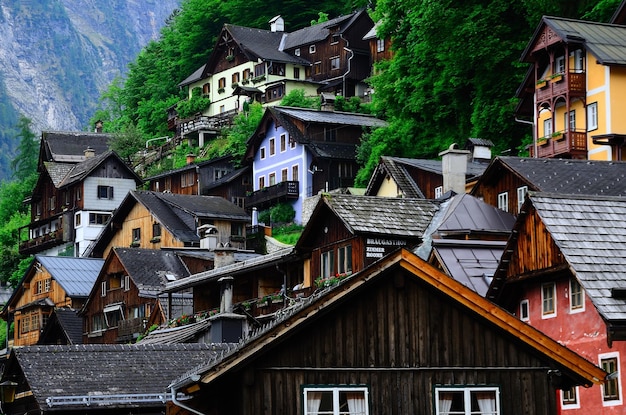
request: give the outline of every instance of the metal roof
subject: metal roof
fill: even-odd
[[[383,127],[388,124],[384,121],[373,116],[364,114],[317,110],[301,108],[283,107],[273,107],[274,111],[281,112],[301,121],[329,124],[352,125],[371,127]]]
[[[69,297],[87,297],[91,290],[104,263],[103,259],[75,257],[49,256],[44,256],[36,255],[34,260],[39,262],[50,274],[55,281],[60,284],[63,289]]]

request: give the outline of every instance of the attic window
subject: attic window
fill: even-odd
[[[314,45],[310,45],[309,48],[309,53],[313,54],[314,53],[316,52],[316,46]]]
[[[339,34],[333,34],[331,37],[331,44],[337,44],[339,41],[339,36],[340,38]]]
[[[295,57],[296,56],[300,56],[301,54],[300,48],[298,48],[294,50]]]

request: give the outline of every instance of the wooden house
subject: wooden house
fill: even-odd
[[[167,282],[175,281],[189,276],[189,271],[183,262],[175,252],[162,250],[134,248],[112,248],[80,313],[83,320],[83,343],[105,343],[109,344],[133,342],[153,324],[159,325],[167,321],[192,312],[192,297],[190,292],[182,292],[168,301],[168,296],[161,293]]]
[[[626,195],[626,163],[622,162],[597,161],[562,159],[546,159],[511,157],[503,157],[499,156],[492,161],[471,191],[472,195],[482,199],[489,204],[516,215],[520,210],[526,194],[530,191],[557,193],[589,195]]]
[[[245,248],[245,230],[250,218],[243,209],[220,197],[193,195],[184,195],[147,191],[131,191],[127,196],[111,218],[110,226],[106,227],[91,246],[88,252],[90,256],[105,257],[113,247],[135,247],[149,249],[178,248],[190,247],[212,249],[219,243],[228,244],[237,248]]]
[[[519,100],[516,115],[532,122],[534,142],[530,147],[531,155],[542,158],[574,158],[600,160],[624,160],[623,150],[626,127],[621,117],[612,116],[626,95],[623,85],[626,80],[624,65],[626,61],[626,26],[622,24],[611,24],[544,16],[522,54],[521,61],[529,63],[529,70],[517,93]],[[615,17],[617,22],[619,18],[619,12]]]
[[[296,213],[295,221],[302,224],[302,204],[305,198],[324,191],[353,186],[358,168],[356,160],[356,149],[365,130],[386,126],[385,122],[369,115],[286,107],[273,107],[266,110],[258,127],[248,141],[245,156],[245,160],[252,165],[253,193],[246,198],[246,207],[262,210],[281,202],[291,203]]]
[[[188,88],[188,99],[198,96],[207,97],[211,103],[201,115],[183,119],[176,119],[173,113],[169,115],[171,128],[175,128],[177,136],[196,137],[202,141],[204,135],[212,135],[225,125],[232,116],[243,109],[245,102],[256,101],[268,106],[274,105],[290,92],[301,88],[308,97],[325,92],[346,97],[364,96],[366,88],[365,79],[370,75],[371,59],[367,40],[362,39],[374,25],[365,9],[291,32],[285,32],[285,21],[280,15],[270,20],[270,30],[244,27],[229,24],[225,24],[207,62],[178,85]]]
[[[45,162],[68,163],[78,163],[84,161],[89,155],[88,149],[98,155],[103,154],[110,150],[109,143],[113,138],[111,134],[101,133],[78,132],[64,131],[42,131],[41,135],[38,166],[41,170]]]
[[[439,206],[436,202],[424,199],[388,198],[332,194],[322,195],[296,245],[296,250],[308,257],[304,265],[303,287],[312,287],[325,284],[340,276],[342,277],[364,269],[376,261],[401,247],[409,249],[415,248],[422,242],[424,234]]]
[[[496,415],[522,412],[529,415],[554,414],[556,410],[555,389],[575,385],[591,386],[602,382],[607,374],[594,364],[503,310],[405,250],[401,250],[298,304],[272,322],[253,332],[233,349],[174,380],[169,387],[174,398],[167,414],[255,414],[259,413],[302,414],[377,414],[381,413],[424,414],[487,414]]]
[[[603,368],[611,375],[602,388],[572,388],[565,390],[558,395],[560,413],[577,414],[595,414],[622,413],[625,408],[622,368],[626,368],[624,361],[626,353],[626,305],[623,294],[626,283],[623,251],[626,247],[626,229],[620,219],[626,211],[626,201],[624,197],[531,193],[522,208],[487,296],[492,300],[542,332]]]
[[[60,345],[83,344],[82,333],[82,319],[78,314],[79,310],[68,307],[62,307],[53,309],[45,325],[42,329],[37,345]]]
[[[83,414],[106,415],[129,414],[162,414],[171,403],[171,397],[167,392],[167,385],[177,377],[228,349],[228,344],[174,344],[170,345],[74,345],[32,346],[13,349],[3,372],[1,380],[3,385],[13,382],[15,387],[12,403],[4,399],[2,405],[3,413],[8,415],[37,414],[47,415],[56,414]]]
[[[28,201],[31,213],[31,222],[20,229],[21,239],[19,250],[21,254],[69,255],[82,256],[89,245],[96,237],[110,217],[113,210],[117,208],[128,192],[135,189],[142,181],[119,157],[116,153],[109,151],[97,155],[90,149],[78,162],[72,161],[76,156],[71,155],[64,157],[55,154],[56,159],[52,161],[43,161],[39,168],[38,180]],[[42,146],[42,152],[48,147]],[[40,157],[47,157],[45,153]]]
[[[100,259],[67,257],[51,257],[36,255],[33,261],[2,311],[0,316],[9,323],[14,322],[13,346],[21,346],[37,344],[41,333],[54,309],[68,307],[76,310],[83,306],[102,267],[104,261]]]

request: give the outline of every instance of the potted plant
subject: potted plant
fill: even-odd
[[[536,88],[539,89],[541,89],[547,86],[547,80],[542,78],[542,79],[537,80],[536,84]]]
[[[563,80],[563,73],[555,73],[550,76],[551,83],[552,82],[556,83]]]
[[[552,133],[552,136],[551,136],[554,140],[559,141],[563,139],[564,139],[564,135],[563,131],[560,131]]]
[[[548,140],[549,138],[548,136],[544,136],[537,139],[537,145],[539,146],[543,146],[548,144]]]

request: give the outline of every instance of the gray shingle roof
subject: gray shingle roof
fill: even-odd
[[[252,60],[261,59],[309,66],[311,63],[297,56],[292,55],[281,50],[281,43],[284,37],[290,36],[283,32],[275,32],[259,29],[226,24],[224,27],[233,37],[246,55]]]
[[[490,165],[489,170],[499,162],[503,163],[508,168],[529,182],[531,190],[556,193],[575,194],[626,196],[626,162],[599,161],[562,159],[549,159],[510,157],[497,157]],[[492,174],[498,174],[495,170]]]
[[[404,164],[427,171],[438,174],[442,174],[442,164],[441,160],[423,159],[414,159],[398,157],[394,157],[395,162]],[[472,179],[481,176],[489,165],[485,163],[475,162],[468,160],[467,165],[467,170],[466,179]]]
[[[60,330],[69,344],[83,344],[82,335],[83,321],[81,317],[77,314],[77,310],[63,307],[54,309],[53,313],[50,317],[47,324],[44,326],[42,334],[39,340],[39,344],[46,344],[46,341],[48,334],[56,330]]]
[[[326,124],[353,125],[368,127],[383,127],[387,125],[386,122],[370,115],[354,113],[314,110],[312,109],[285,107],[274,107],[273,111],[281,112],[295,119],[306,122],[322,123]]]
[[[76,164],[72,163],[64,163],[48,162],[44,162],[44,166],[53,184],[56,188],[60,187],[63,180]]]
[[[430,200],[401,198],[389,198],[370,196],[361,196],[333,194],[321,199],[328,205],[353,233],[415,237],[421,238],[438,208],[439,204]]]
[[[46,398],[57,397],[97,395],[111,395],[164,394],[170,381],[191,369],[215,357],[228,347],[223,344],[172,344],[170,345],[104,345],[30,346],[13,349],[13,354],[23,372],[36,400],[41,408],[48,408]],[[148,404],[130,400],[113,404],[108,407],[155,406],[154,402]],[[58,411],[63,411],[63,405],[53,407]],[[76,405],[72,405],[71,409],[77,409]]]
[[[44,161],[69,162],[79,162],[85,159],[84,152],[88,147],[94,150],[96,155],[104,154],[109,148],[108,142],[113,137],[109,134],[99,133],[75,132],[54,131],[44,131],[42,134],[44,156]]]
[[[39,262],[50,274],[55,281],[60,284],[63,289],[69,297],[87,297],[91,290],[104,263],[104,259],[71,257],[51,256],[44,256],[36,255],[34,260]]]
[[[365,11],[360,11],[347,15],[338,17],[319,24],[303,28],[299,30],[289,33],[284,45],[285,49],[290,49],[314,43],[326,39],[330,34],[330,29],[339,25],[340,27],[339,33],[341,33],[361,13]]]
[[[209,330],[211,326],[211,322],[208,318],[204,320],[194,323],[176,327],[160,329],[152,331],[148,335],[138,342],[138,344],[169,344],[195,342],[200,337],[206,334]]]
[[[165,286],[168,281],[168,275],[175,280],[181,279],[190,275],[189,271],[176,253],[171,251],[135,248],[114,248],[114,251],[130,277],[139,290],[139,296],[156,296]]]
[[[543,22],[552,28],[562,39],[566,40],[583,41],[585,46],[594,56],[600,64],[611,65],[621,65],[626,64],[626,27],[622,25],[616,25],[554,17],[544,17]]]
[[[611,288],[626,288],[626,227],[623,222],[626,215],[626,197],[609,197],[531,193],[529,197],[538,214],[587,294],[601,315],[608,320],[626,320],[626,300],[611,297]]]

